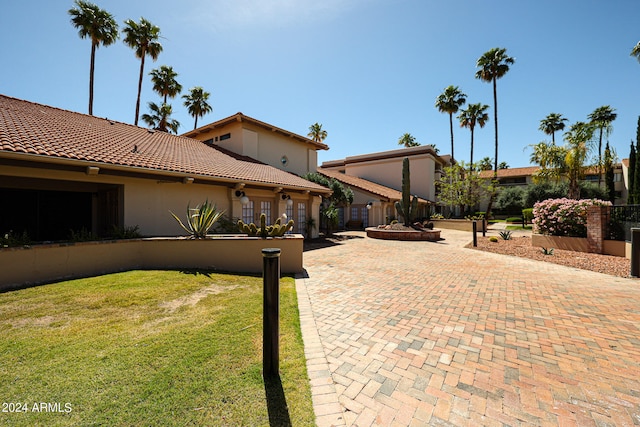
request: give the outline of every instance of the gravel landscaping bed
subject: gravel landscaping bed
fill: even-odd
[[[626,258],[613,256],[554,249],[553,255],[545,255],[540,247],[535,247],[531,245],[531,238],[527,236],[521,237],[513,237],[509,240],[504,240],[499,238],[498,242],[490,242],[488,237],[478,237],[477,247],[473,247],[471,243],[466,246],[468,248],[501,254],[528,258],[541,261],[549,262],[611,275],[622,277],[629,277],[630,269],[630,260]]]

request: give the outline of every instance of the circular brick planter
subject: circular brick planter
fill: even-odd
[[[441,240],[440,235],[440,229],[426,230],[391,230],[381,229],[374,227],[370,227],[365,229],[367,237],[379,239],[389,240],[412,241],[437,241]]]

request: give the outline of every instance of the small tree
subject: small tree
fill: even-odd
[[[629,157],[628,180],[628,197],[627,204],[635,204],[636,200],[635,196],[636,192],[635,185],[635,174],[636,152],[635,147],[632,140],[631,147]]]
[[[612,204],[615,203],[615,185],[614,178],[613,159],[613,155],[609,146],[608,141],[605,146],[604,155],[603,159],[604,165],[605,180],[606,188],[608,199]]]
[[[436,183],[440,190],[439,197],[439,203],[444,206],[459,206],[464,209],[465,206],[473,207],[480,203],[483,198],[492,191],[492,186],[491,181],[481,178],[479,173],[474,170],[471,174],[467,168],[463,161],[450,166],[443,168],[443,172],[440,178]]]
[[[338,207],[343,206],[347,206],[353,203],[354,195],[350,187],[345,187],[342,183],[333,178],[329,178],[319,173],[318,172],[304,174],[303,178],[312,182],[319,184],[332,190],[331,196],[323,199],[323,216],[326,218],[328,227],[327,232],[330,235],[332,231],[331,227],[337,225],[338,221]]]

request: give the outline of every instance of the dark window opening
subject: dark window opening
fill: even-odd
[[[67,241],[71,239],[72,233],[91,233],[100,237],[107,237],[112,234],[114,228],[122,225],[120,219],[120,192],[118,186],[101,186],[92,190],[63,191],[64,185],[59,185],[60,190],[29,188],[0,188],[0,199],[4,201],[0,205],[0,233],[4,234],[10,232],[15,235],[21,235],[26,232],[30,240],[34,242],[51,241]]]
[[[231,138],[231,134],[230,133],[226,133],[228,134],[221,135],[219,138],[220,141],[229,139]]]

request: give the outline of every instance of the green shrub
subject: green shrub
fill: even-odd
[[[527,208],[522,210],[522,215],[524,220],[524,224],[527,224],[532,222],[533,218],[533,208]]]
[[[81,242],[94,241],[99,240],[99,236],[84,227],[79,230],[70,230],[69,240],[73,242]]]
[[[505,220],[507,222],[518,222],[518,223],[522,221],[522,217],[510,217]]]
[[[23,231],[22,234],[16,234],[11,230],[4,234],[5,235],[0,235],[0,247],[14,247],[27,246],[31,244],[31,240],[28,235],[27,231]]]
[[[494,242],[494,243],[498,242],[498,238],[495,236],[491,236],[489,239],[490,242]]]
[[[111,230],[110,237],[114,239],[131,239],[138,238],[142,237],[139,231],[139,225],[131,226],[127,226],[121,227],[114,225]]]
[[[534,219],[532,221],[538,233],[546,235],[578,237],[586,237],[587,233],[586,226],[587,218],[587,211],[590,206],[610,206],[611,202],[594,199],[588,200],[576,200],[563,198],[565,199],[551,199],[536,203],[533,209]]]

